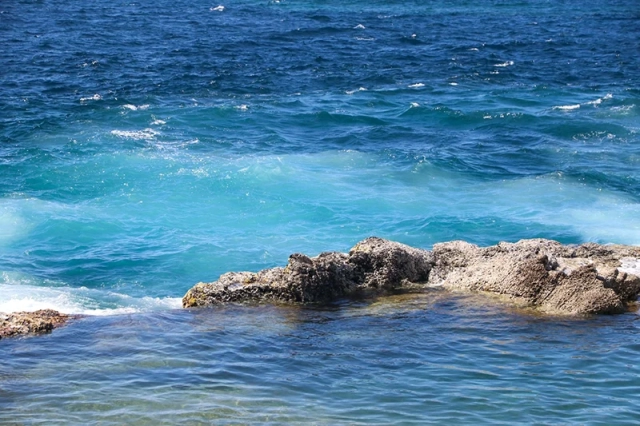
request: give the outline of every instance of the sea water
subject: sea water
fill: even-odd
[[[543,318],[476,296],[451,295],[440,291],[368,301],[342,301],[330,307],[232,306],[199,310],[180,310],[180,297],[194,284],[233,270],[256,270],[285,264],[291,252],[347,251],[359,240],[374,235],[428,249],[435,243],[459,238],[481,245],[539,237],[570,243],[586,242],[640,244],[640,10],[635,0],[572,2],[522,1],[227,1],[42,1],[3,2],[0,12],[0,313],[48,308],[87,316],[45,337],[0,341],[0,423],[152,424],[289,422],[326,424],[453,423],[634,423],[638,417],[640,339],[636,313],[598,318]]]

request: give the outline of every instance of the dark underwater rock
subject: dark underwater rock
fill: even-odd
[[[539,239],[509,243],[483,248],[461,241],[436,244],[432,251],[413,248],[399,243],[373,237],[356,244],[348,253],[327,252],[311,258],[299,253],[291,255],[286,268],[274,268],[256,272],[231,272],[223,275],[214,283],[199,283],[187,292],[183,299],[183,307],[205,306],[229,302],[327,303],[343,297],[361,294],[383,294],[403,290],[423,290],[429,287],[439,286],[451,291],[483,292],[500,295],[518,305],[538,308],[542,312],[554,314],[609,314],[625,312],[629,303],[636,301],[640,292],[640,247],[615,245],[584,244],[579,246],[565,246],[555,241]]]
[[[7,314],[0,312],[0,338],[10,337],[31,334],[40,334],[50,332],[54,329],[65,324],[71,317],[54,310],[47,309],[30,312],[19,312]]]

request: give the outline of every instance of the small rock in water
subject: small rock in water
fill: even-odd
[[[71,317],[65,314],[62,314],[54,310],[46,309],[32,312],[0,313],[0,338],[25,335],[30,334],[40,334],[50,332],[54,329],[65,324]]]

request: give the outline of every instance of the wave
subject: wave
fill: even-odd
[[[53,309],[66,314],[72,314],[100,316],[160,311],[170,309],[177,309],[181,307],[181,299],[169,297],[136,297],[112,291],[96,289],[90,289],[85,287],[75,288],[66,286],[62,283],[49,280],[42,280],[27,275],[11,272],[2,272],[0,276],[0,293],[4,296],[0,302],[0,312],[9,313],[23,311],[33,311],[41,309]]]
[[[554,110],[562,110],[567,111],[576,110],[584,106],[588,106],[590,105],[596,107],[600,105],[603,101],[613,99],[613,94],[609,93],[604,96],[591,101],[584,102],[579,104],[574,104],[555,106],[551,108]]]
[[[561,110],[568,111],[578,109],[580,108],[580,104],[576,104],[572,105],[567,105],[555,106],[551,109],[557,110]]]

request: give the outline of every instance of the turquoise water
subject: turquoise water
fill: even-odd
[[[0,6],[0,211],[0,313],[51,307],[65,312],[92,315],[44,337],[0,342],[0,423],[31,424],[54,418],[61,423],[255,422],[380,423],[510,422],[541,423],[633,423],[638,413],[636,313],[596,319],[540,318],[476,298],[436,293],[374,302],[342,302],[329,308],[237,307],[195,311],[180,311],[180,297],[197,281],[212,281],[227,270],[256,270],[284,264],[292,252],[344,251],[372,234],[425,248],[442,241],[462,239],[483,245],[542,236],[562,241],[640,244],[640,14],[635,1],[547,2],[462,1],[404,2],[236,1],[219,5],[198,1],[114,2],[15,1]]]

